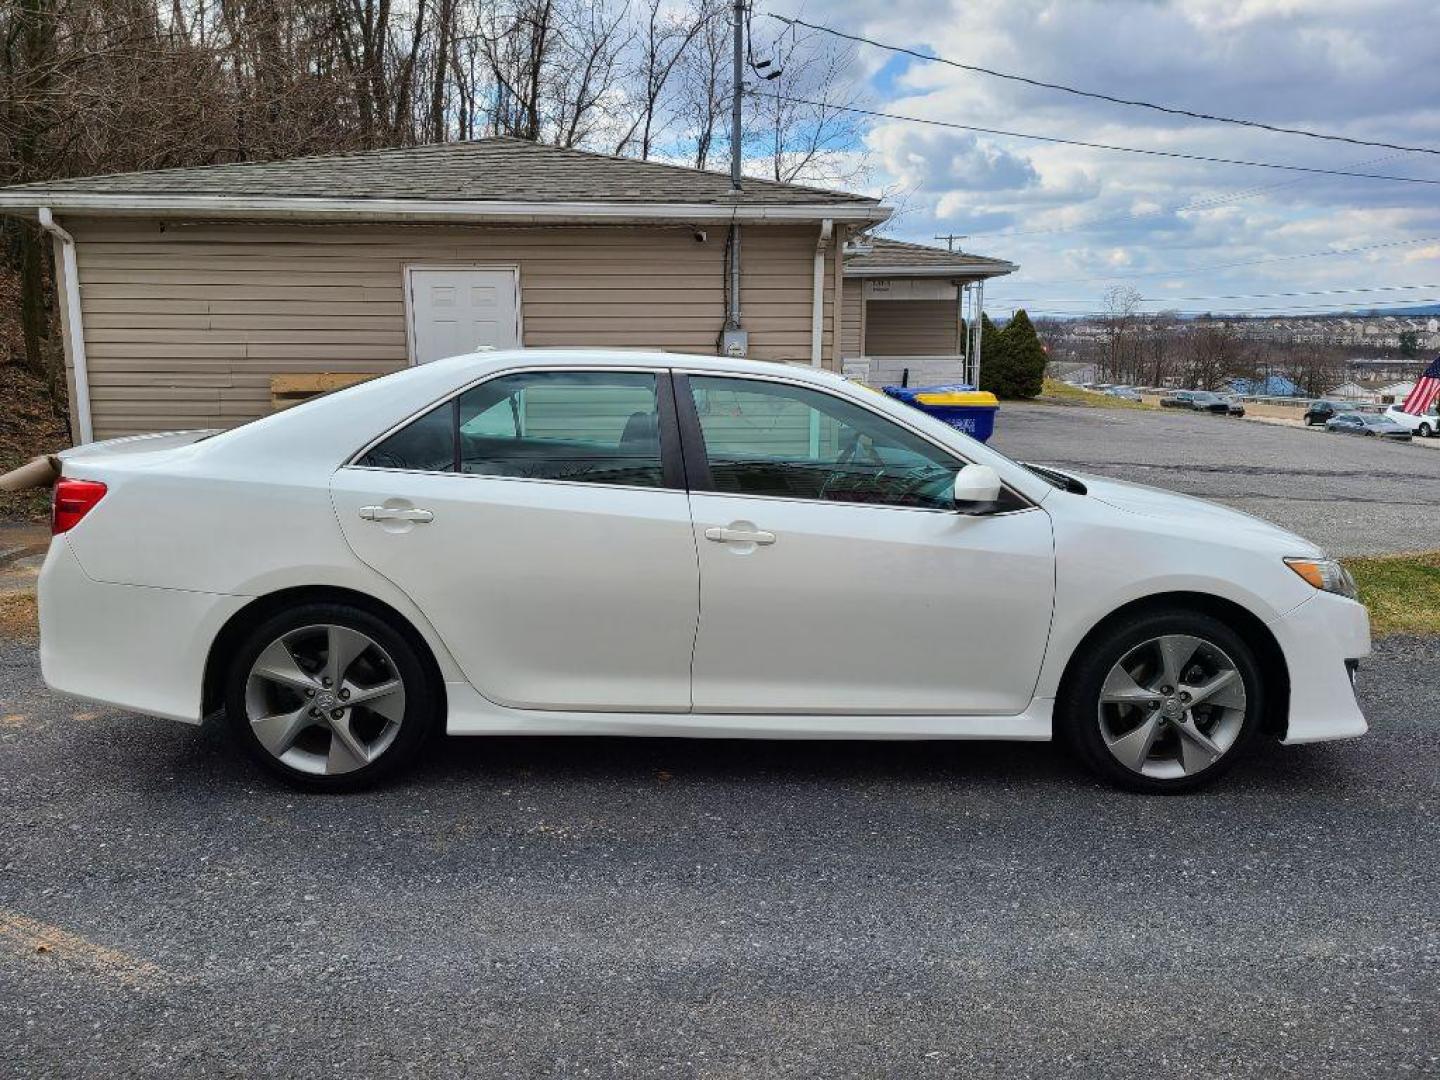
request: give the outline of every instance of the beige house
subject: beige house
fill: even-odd
[[[1014,269],[1007,264],[886,241],[850,243],[889,217],[890,209],[864,196],[750,179],[735,193],[726,175],[538,145],[509,137],[324,157],[71,179],[0,189],[0,212],[35,217],[53,234],[74,430],[78,441],[165,429],[232,425],[269,412],[278,396],[486,346],[619,346],[711,354],[722,349],[763,359],[840,369],[844,361],[916,351],[958,359],[959,298],[966,283]]]

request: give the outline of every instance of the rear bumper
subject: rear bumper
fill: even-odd
[[[1287,745],[1356,737],[1368,731],[1368,724],[1357,702],[1349,662],[1368,657],[1371,647],[1368,613],[1362,605],[1331,594],[1319,592],[1269,626],[1284,654],[1290,677],[1290,706],[1286,734],[1282,741]]]
[[[204,668],[211,644],[222,625],[249,600],[244,597],[97,582],[86,576],[64,536],[53,539],[38,583],[41,670],[45,683],[58,692],[151,715],[193,723],[200,722]]]

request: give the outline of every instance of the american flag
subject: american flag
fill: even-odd
[[[1401,406],[1401,410],[1412,415],[1424,415],[1440,395],[1440,355],[1428,366]]]

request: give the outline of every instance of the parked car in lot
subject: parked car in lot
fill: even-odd
[[[1132,387],[1126,386],[1116,386],[1104,391],[1107,395],[1131,401],[1141,401],[1142,397],[1138,390]]]
[[[1207,391],[1195,391],[1191,393],[1190,406],[1194,410],[1224,415],[1228,415],[1230,408],[1229,402],[1221,395]]]
[[[1326,422],[1326,430],[1345,434],[1388,438],[1395,441],[1410,441],[1412,437],[1410,431],[1390,418],[1379,414],[1352,413],[1340,413]]]
[[[1304,415],[1304,423],[1308,426],[1325,423],[1343,411],[1342,408],[1331,402],[1323,400],[1317,400],[1310,405]]]
[[[1184,390],[1176,390],[1162,395],[1159,402],[1162,407],[1193,409],[1193,401],[1196,391]]]
[[[1367,615],[1345,570],[1308,541],[1240,512],[1159,490],[1017,463],[922,412],[826,372],[724,358],[577,350],[478,353],[411,367],[223,432],[188,432],[96,442],[60,454],[50,547],[39,582],[42,675],[55,690],[191,724],[218,710],[245,751],[286,780],[321,790],[352,789],[396,773],[433,733],[881,739],[1060,739],[1100,776],[1141,792],[1183,792],[1217,778],[1263,736],[1296,744],[1359,735],[1367,729],[1352,688],[1353,667],[1371,648]]]
[[[1414,435],[1424,438],[1440,436],[1440,418],[1434,409],[1423,415],[1417,415],[1405,412],[1398,404],[1388,407],[1383,415],[1401,426]]]
[[[1226,405],[1228,415],[1232,416],[1241,417],[1245,416],[1245,409],[1244,404],[1238,395],[1232,394],[1220,394],[1219,397]]]

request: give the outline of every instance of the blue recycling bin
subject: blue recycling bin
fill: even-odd
[[[950,426],[982,442],[987,442],[993,433],[998,401],[993,393],[978,391],[966,384],[916,387],[886,386],[882,388],[884,393],[940,420]]]

